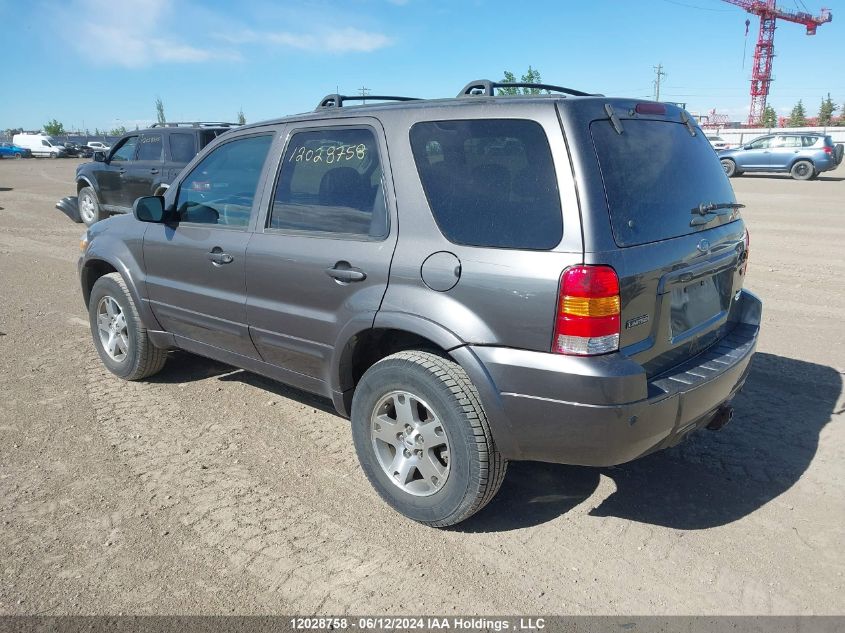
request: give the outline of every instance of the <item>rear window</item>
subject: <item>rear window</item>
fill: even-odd
[[[591,123],[591,132],[604,183],[614,237],[618,246],[632,246],[688,234],[716,226],[716,222],[703,226],[690,226],[691,210],[703,203],[735,203],[734,193],[716,155],[700,129],[693,138],[685,124],[651,120],[622,120],[624,133],[618,134],[609,120],[602,120]]]
[[[535,122],[524,120],[453,120],[417,123],[411,128],[410,141],[418,172],[434,218],[445,237],[452,242],[472,246],[535,250],[550,250],[560,242],[563,231],[559,192],[549,144],[542,127]]]

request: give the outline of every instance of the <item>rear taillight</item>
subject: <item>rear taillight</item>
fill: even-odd
[[[576,355],[596,355],[616,351],[619,347],[620,321],[620,307],[619,284],[616,272],[610,266],[594,265],[581,265],[566,269],[562,274],[559,287],[558,304],[552,349],[553,353]]]
[[[832,155],[833,153],[834,148],[828,146],[824,146],[823,149],[824,153],[829,154],[827,155]]]

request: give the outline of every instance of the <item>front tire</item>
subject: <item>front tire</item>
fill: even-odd
[[[157,347],[149,340],[146,329],[142,324],[135,304],[125,282],[119,273],[111,273],[101,277],[95,282],[89,300],[89,322],[95,347],[103,363],[110,372],[126,380],[139,380],[155,374],[162,369],[166,361],[167,351]]]
[[[367,370],[356,387],[352,407],[352,432],[358,458],[367,477],[380,496],[392,507],[410,519],[435,527],[444,527],[460,523],[482,509],[495,496],[504,478],[507,463],[497,450],[476,389],[463,369],[453,361],[430,352],[403,351],[384,358]]]
[[[91,226],[97,222],[106,218],[107,214],[102,211],[96,193],[92,187],[86,186],[81,189],[78,194],[78,208],[80,217],[87,226]]]
[[[739,175],[735,161],[731,159],[722,159],[720,162],[725,173],[728,178],[731,178]]]
[[[810,161],[804,160],[799,160],[791,168],[790,173],[793,179],[804,181],[812,179],[815,172],[814,166]]]
[[[20,152],[16,152],[14,155],[14,159],[20,159],[22,158],[22,154]]]

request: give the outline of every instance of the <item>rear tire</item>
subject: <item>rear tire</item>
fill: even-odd
[[[89,300],[89,322],[95,347],[103,363],[110,372],[125,380],[139,380],[158,373],[166,363],[167,351],[152,344],[147,335],[147,331],[141,322],[137,309],[125,282],[119,273],[111,273],[101,277],[95,282]]]
[[[722,159],[720,162],[725,173],[728,178],[731,178],[741,174],[737,170],[736,163],[731,159]]]
[[[358,458],[367,477],[380,496],[396,510],[411,519],[433,527],[444,527],[459,523],[479,511],[495,496],[503,481],[507,465],[496,447],[476,389],[463,369],[453,361],[430,352],[404,351],[386,357],[367,370],[356,387],[352,407],[352,432]]]
[[[92,187],[86,186],[79,190],[77,201],[80,218],[88,227],[105,218],[109,216],[102,211],[96,193]]]
[[[810,161],[804,160],[798,160],[792,167],[790,173],[793,179],[804,181],[812,179],[814,174],[816,173],[814,166]]]

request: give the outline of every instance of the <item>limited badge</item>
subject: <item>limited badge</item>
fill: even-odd
[[[629,329],[646,323],[649,321],[649,315],[645,314],[628,320],[625,324],[625,329]]]

